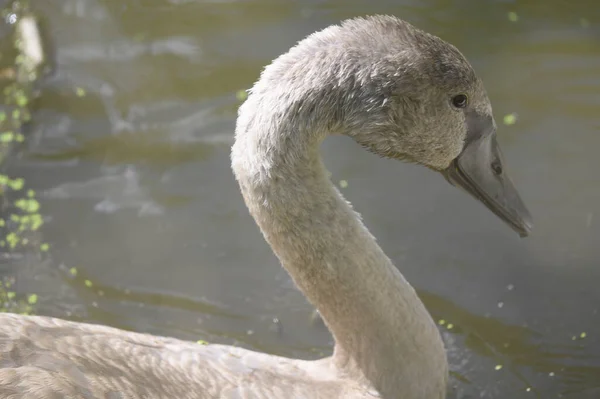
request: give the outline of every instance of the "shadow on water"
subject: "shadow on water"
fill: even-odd
[[[444,334],[451,365],[453,398],[600,398],[600,325],[599,318],[600,240],[600,186],[597,181],[600,116],[600,9],[590,2],[480,1],[453,0],[401,1],[319,1],[59,0],[32,4],[45,19],[54,52],[55,73],[40,88],[20,144],[12,146],[1,166],[6,192],[2,221],[16,215],[11,228],[17,233],[23,216],[43,221],[24,247],[1,249],[0,275],[10,283],[11,298],[0,296],[0,303],[20,299],[21,310],[187,339],[229,343],[288,356],[315,358],[331,353],[331,336],[309,322],[311,309],[276,260],[246,210],[230,171],[228,148],[232,140],[239,91],[249,87],[267,63],[304,36],[346,17],[377,13],[396,14],[453,43],[467,55],[483,79],[493,103],[501,142],[512,174],[537,223],[533,236],[521,241],[484,209],[420,167],[401,165],[370,156],[345,138],[329,139],[323,146],[324,157],[333,177],[387,252],[416,288]],[[17,199],[27,199],[31,189],[41,210],[26,201],[14,210]]]

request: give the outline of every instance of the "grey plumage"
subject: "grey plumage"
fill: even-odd
[[[322,397],[352,397],[353,384],[343,387],[326,371],[312,376],[312,370],[319,371],[319,366],[314,367],[312,362],[299,362],[223,345],[205,345],[168,338],[128,332],[104,326],[85,324],[44,317],[2,314],[0,332],[0,399],[109,398],[113,399],[138,398],[190,399],[207,398],[262,398],[305,397],[302,392],[308,392],[316,380],[321,380]],[[348,396],[338,396],[344,391]]]
[[[334,356],[314,362],[283,358],[225,346],[199,344],[42,317],[0,315],[0,398],[37,398],[72,397],[95,398],[379,398],[432,399],[445,397],[448,368],[444,347],[437,328],[413,289],[392,264],[342,195],[330,183],[317,151],[321,141],[331,134],[346,134],[371,151],[385,157],[412,161],[436,170],[444,169],[461,153],[467,132],[464,114],[451,107],[451,97],[462,92],[468,96],[470,110],[493,118],[485,89],[458,49],[393,17],[377,16],[350,20],[309,36],[266,68],[239,111],[231,165],[248,208],[271,247],[303,293],[319,309],[336,342]]]

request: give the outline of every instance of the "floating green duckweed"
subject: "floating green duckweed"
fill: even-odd
[[[8,245],[10,249],[14,249],[19,244],[20,238],[13,232],[11,232],[7,234],[6,238],[6,242]]]
[[[495,366],[495,370],[498,371],[502,369],[504,367],[500,364],[499,364]]]
[[[340,180],[339,184],[340,188],[347,188],[348,186],[348,182],[345,180]]]
[[[197,343],[201,345],[208,345],[208,342],[203,340],[198,340]]]
[[[86,91],[82,88],[81,87],[77,87],[76,89],[75,87],[75,93],[77,97],[84,97],[86,95]]]
[[[12,282],[8,279],[0,279],[0,312],[7,312],[25,314],[29,314],[33,313],[34,307],[37,301],[37,297],[35,294],[27,296],[26,298],[21,298],[16,292],[11,290]],[[33,303],[29,303],[34,295],[35,300]]]
[[[69,269],[69,273],[73,276],[77,276],[78,272],[76,268],[74,267],[73,267]]]
[[[36,199],[32,198],[21,198],[15,202],[15,206],[18,208],[22,209],[24,211],[29,213],[33,213],[37,212],[40,208],[40,204],[39,203]]]
[[[248,95],[247,91],[245,90],[240,90],[236,92],[236,98],[240,101],[244,101],[247,99]]]
[[[40,250],[41,252],[45,252],[49,251],[49,247],[50,248],[48,243],[42,243],[40,246]]]
[[[29,99],[28,98],[22,90],[19,90],[15,95],[15,99],[16,105],[20,107],[24,107],[28,105]]]
[[[6,132],[0,133],[0,143],[10,143],[14,141],[15,141],[15,136],[14,132],[8,131],[10,132]]]
[[[43,224],[43,219],[41,214],[37,213],[36,214],[28,215],[26,219],[21,222],[24,223],[28,223],[31,231],[37,231]]]
[[[508,126],[513,125],[516,123],[518,116],[516,113],[511,113],[506,115],[505,115],[503,119],[503,123]]]
[[[17,191],[21,190],[24,186],[24,179],[20,178],[19,178],[12,180],[8,180],[7,184],[12,190]]]
[[[0,113],[0,164],[17,148],[16,144],[24,142],[26,138],[22,131],[23,124],[31,120],[30,106],[35,97],[34,86],[40,77],[47,60],[37,19],[30,9],[28,0],[9,1],[0,10],[2,17],[9,18],[12,31],[7,39],[12,41],[13,48],[1,54],[5,65],[0,70],[0,77],[3,83],[1,92],[3,109]],[[0,196],[3,203],[4,212],[0,221],[0,244],[3,252],[31,250],[39,254],[50,248],[48,244],[40,242],[39,235],[30,233],[42,227],[43,219],[40,213],[40,205],[33,190],[28,190],[26,196],[20,193],[26,185],[25,180],[0,173]],[[9,288],[13,285],[14,277],[0,278],[0,311],[30,314],[39,299],[36,294],[25,295]]]
[[[509,21],[512,22],[517,22],[519,19],[519,17],[516,12],[512,11],[509,11],[507,15]]]
[[[91,288],[93,285],[93,283],[89,280],[86,279],[84,282],[85,286],[89,288]]]
[[[583,332],[578,335],[573,335],[571,339],[574,341],[579,340],[585,339],[587,337],[587,333],[585,332]]]
[[[34,305],[36,304],[38,300],[38,296],[35,294],[30,294],[27,299],[27,301],[30,305]]]

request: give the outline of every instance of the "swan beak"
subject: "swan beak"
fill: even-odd
[[[496,137],[495,129],[492,122],[482,124],[480,119],[479,123],[475,123],[475,127],[484,127],[483,129],[469,130],[465,146],[461,154],[451,162],[450,166],[441,172],[452,185],[463,189],[486,206],[490,210],[506,223],[522,237],[528,236],[533,226],[532,217],[504,167],[504,161]]]

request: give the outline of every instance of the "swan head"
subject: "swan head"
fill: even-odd
[[[299,130],[313,132],[318,139],[329,134],[347,134],[368,150],[381,156],[420,164],[441,173],[450,183],[463,189],[481,202],[522,236],[528,235],[532,227],[531,217],[505,169],[505,164],[496,137],[496,127],[490,102],[483,84],[465,57],[452,45],[390,15],[351,19],[310,35],[266,67],[246,102],[240,109],[237,130],[244,131],[253,126],[277,126],[286,133],[284,147],[292,153],[295,134]],[[276,123],[271,123],[264,115],[270,115]]]
[[[353,90],[342,89],[351,96],[338,102],[345,105],[340,114],[344,115],[343,131],[369,150],[382,156],[417,163],[439,172],[453,185],[463,189],[482,203],[523,237],[527,236],[532,228],[532,218],[507,172],[496,134],[496,126],[490,102],[483,84],[468,61],[455,47],[396,18],[382,17],[366,20],[351,20],[342,25],[345,51],[337,55],[348,60],[354,60],[353,75],[346,83],[352,84]]]

